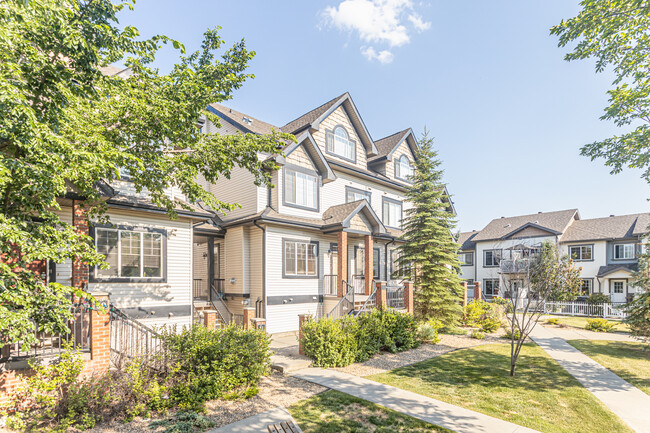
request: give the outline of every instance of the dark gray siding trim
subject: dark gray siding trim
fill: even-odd
[[[191,318],[191,305],[176,305],[172,306],[148,307],[126,308],[121,308],[119,309],[129,316],[135,319],[167,318],[172,317],[186,317]]]
[[[267,302],[269,306],[276,305],[301,304],[315,303],[316,304],[322,300],[322,295],[285,295],[283,296],[271,296],[267,297]]]

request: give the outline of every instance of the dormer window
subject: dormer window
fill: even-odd
[[[350,139],[347,130],[342,126],[336,126],[333,131],[326,131],[326,151],[329,153],[352,162],[356,162],[356,142]]]
[[[404,180],[410,181],[410,180],[413,175],[414,171],[409,159],[406,155],[402,155],[395,163],[395,177],[399,179]]]

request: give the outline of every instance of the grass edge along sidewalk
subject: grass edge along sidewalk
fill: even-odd
[[[549,433],[588,432],[599,433],[605,431],[630,432],[630,428],[586,389],[538,346],[529,343],[524,346],[518,364],[517,374],[514,378],[508,377],[510,345],[492,344],[462,349],[425,361],[384,373],[367,377],[369,379],[410,391],[530,428]]]

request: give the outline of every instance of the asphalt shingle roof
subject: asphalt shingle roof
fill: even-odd
[[[642,235],[647,232],[650,224],[650,213],[643,213],[639,214],[634,214],[582,220],[575,221],[566,231],[562,237],[560,242],[571,242],[589,240],[596,240],[619,239],[636,237]]]
[[[310,111],[291,121],[280,128],[282,132],[294,134],[308,126],[328,110],[339,100],[347,94],[346,92]]]
[[[473,238],[474,242],[480,241],[501,239],[505,236],[528,224],[533,224],[539,227],[562,233],[566,228],[578,211],[577,209],[569,209],[565,210],[552,212],[542,212],[534,214],[510,217],[505,217],[493,220]]]
[[[638,264],[616,264],[614,265],[600,266],[597,276],[602,277],[610,274],[619,270],[629,271],[630,273],[638,271]]]
[[[461,246],[460,249],[463,250],[474,250],[476,245],[474,241],[474,237],[480,232],[477,231],[473,231],[469,232],[465,232],[459,233],[459,237],[457,241]]]
[[[271,134],[273,131],[280,132],[281,128],[248,115],[225,106],[217,103],[213,103],[209,105],[217,111],[230,122],[237,126],[240,129],[246,132],[262,135]],[[250,123],[245,122],[243,118],[250,119]]]
[[[341,223],[350,216],[350,214],[366,199],[362,199],[356,201],[338,205],[333,206],[329,208],[323,212],[323,222],[328,225]]]
[[[371,162],[375,160],[385,156],[391,152],[399,143],[401,139],[410,129],[405,129],[389,136],[383,138],[375,141],[375,145],[378,151],[378,156],[371,158]]]

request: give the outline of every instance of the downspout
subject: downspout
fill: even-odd
[[[266,232],[265,228],[259,225],[258,222],[260,220],[254,220],[253,224],[262,231],[262,313],[262,317],[266,318],[266,265]]]

